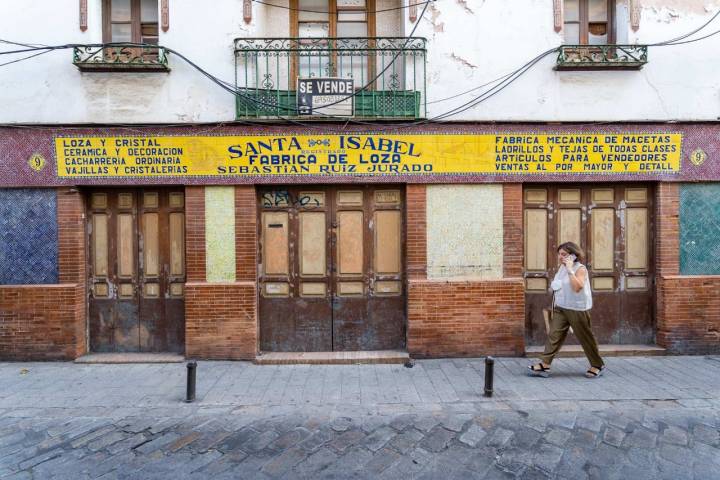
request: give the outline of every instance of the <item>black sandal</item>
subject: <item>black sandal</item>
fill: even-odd
[[[544,367],[542,363],[536,363],[538,364],[529,365],[528,368],[531,371],[527,374],[530,376],[535,376],[544,378],[548,378],[550,374],[550,367]]]
[[[600,367],[592,367],[590,368],[592,369],[588,369],[585,375],[587,378],[591,378],[592,379],[597,378],[601,376],[605,368],[604,366]],[[597,372],[593,371],[592,368],[593,368],[597,369]]]

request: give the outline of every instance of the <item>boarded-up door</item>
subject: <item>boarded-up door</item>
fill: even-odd
[[[110,189],[91,192],[88,200],[89,264],[89,327],[91,352],[184,352],[184,284],[185,280],[184,211],[184,194],[182,190],[156,188],[144,190],[118,190]]]
[[[526,186],[524,190],[524,221],[526,296],[526,340],[529,345],[543,344],[546,337],[541,308],[550,306],[552,299],[548,287],[557,270],[557,246],[563,242],[574,241],[586,251],[594,304],[591,314],[594,332],[600,343],[611,344],[648,344],[654,342],[653,295],[654,271],[653,238],[652,189],[649,185],[594,185]],[[577,343],[573,336],[569,336],[567,341]]]
[[[405,347],[405,289],[403,271],[403,190],[399,187],[353,187],[276,188],[259,189],[260,243],[259,268],[261,349],[267,351],[353,351],[399,349]]]

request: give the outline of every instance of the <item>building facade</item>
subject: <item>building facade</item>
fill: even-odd
[[[0,247],[0,359],[73,359],[89,352],[173,352],[199,359],[254,359],[263,352],[403,350],[416,357],[522,355],[545,340],[542,309],[550,305],[549,283],[557,269],[555,253],[558,244],[573,240],[586,250],[594,297],[593,324],[601,345],[656,345],[671,353],[720,353],[720,122],[720,35],[720,2],[693,0],[534,0],[525,2],[438,0],[430,3],[401,0],[217,0],[211,8],[183,0],[62,0],[49,5],[38,0],[5,6],[0,27]]]

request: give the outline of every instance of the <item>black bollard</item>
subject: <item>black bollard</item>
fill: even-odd
[[[194,360],[187,363],[187,384],[186,397],[185,402],[190,403],[194,401],[196,396],[196,374],[197,364]]]
[[[485,374],[484,397],[492,397],[493,393],[493,386],[494,364],[494,360],[491,356],[485,357]]]

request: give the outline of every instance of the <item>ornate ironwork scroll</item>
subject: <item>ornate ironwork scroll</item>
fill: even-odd
[[[79,0],[79,26],[81,31],[86,31],[88,27],[87,0]]]
[[[426,116],[426,39],[419,37],[363,37],[341,38],[316,37],[312,38],[238,38],[234,40],[236,67],[236,118],[248,118],[299,117],[296,87],[298,78],[336,77],[353,79],[355,90],[353,97],[353,117],[358,118],[381,119],[416,119]]]
[[[563,5],[564,1],[562,0],[553,0],[554,29],[556,33],[562,30],[564,19]]]
[[[640,0],[630,0],[630,21],[632,30],[635,31],[639,30],[641,15],[641,9]]]
[[[167,32],[169,29],[169,0],[161,0],[161,27],[164,32]]]
[[[566,45],[560,47],[558,55],[556,69],[560,70],[567,69],[639,69],[648,62],[647,54],[648,50],[647,45]]]
[[[252,0],[243,0],[243,18],[245,23],[250,23],[252,20]]]
[[[134,44],[115,44],[111,46],[100,47],[92,46],[75,47],[73,53],[73,63],[83,71],[126,71],[130,70],[141,71],[168,71],[168,64],[167,53],[163,47],[139,47]]]

